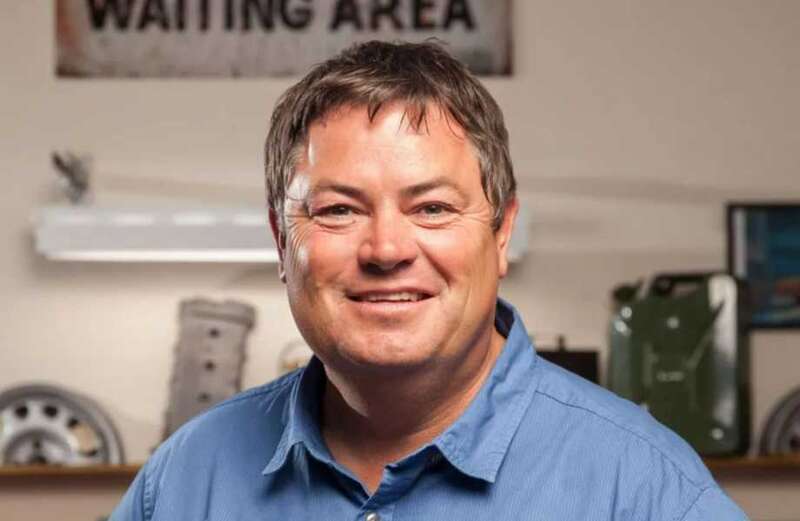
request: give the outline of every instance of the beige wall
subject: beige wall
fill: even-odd
[[[486,82],[506,112],[522,197],[531,210],[533,252],[515,268],[501,291],[520,308],[531,330],[548,340],[563,332],[573,345],[603,346],[608,289],[617,282],[661,270],[724,267],[723,201],[734,198],[800,198],[800,2],[792,0],[581,0],[515,1],[515,76]],[[56,264],[35,257],[30,246],[30,211],[57,198],[48,158],[51,150],[67,148],[94,154],[98,202],[261,202],[260,150],[270,107],[292,80],[216,80],[64,81],[53,78],[52,1],[4,0],[0,5],[0,170],[7,187],[0,191],[0,297],[5,314],[0,336],[0,388],[32,380],[55,382],[96,397],[120,426],[131,461],[141,461],[158,441],[175,334],[176,303],[193,295],[241,298],[258,306],[259,324],[251,339],[244,384],[253,386],[276,376],[278,350],[297,336],[275,269],[230,265]],[[773,400],[800,381],[798,333],[758,333],[754,339],[755,423],[758,429]],[[726,486],[754,518],[768,520],[800,519],[800,476],[794,480],[725,481]],[[19,494],[0,494],[0,501],[20,501]]]

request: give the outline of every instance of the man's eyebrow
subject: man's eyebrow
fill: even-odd
[[[320,193],[329,192],[333,192],[341,194],[357,200],[364,200],[366,197],[363,191],[353,186],[344,184],[327,181],[323,181],[311,188],[308,194],[310,198]]]
[[[443,188],[447,188],[457,192],[457,194],[463,198],[465,195],[461,188],[457,184],[447,177],[441,176],[427,181],[404,188],[402,191],[403,196],[411,198],[415,197],[436,189]]]
[[[443,176],[406,187],[401,190],[401,195],[407,198],[411,198],[416,197],[433,190],[441,188],[446,188],[455,191],[459,196],[464,197],[464,193],[458,185],[447,177]],[[310,189],[308,196],[312,197],[321,193],[328,192],[334,192],[359,200],[365,200],[367,197],[363,191],[353,186],[345,184],[327,181],[323,181]]]

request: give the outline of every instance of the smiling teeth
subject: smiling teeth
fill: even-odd
[[[379,302],[383,301],[396,302],[401,302],[406,301],[415,302],[424,298],[420,293],[400,292],[399,293],[383,294],[377,294],[365,295],[359,299],[368,302]]]

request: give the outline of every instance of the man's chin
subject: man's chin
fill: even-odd
[[[365,345],[340,347],[337,356],[342,364],[352,371],[357,372],[367,371],[373,374],[377,372],[382,374],[393,373],[406,373],[432,364],[435,358],[435,349],[426,346],[417,340],[411,339],[387,341],[384,337],[383,341],[368,341]]]

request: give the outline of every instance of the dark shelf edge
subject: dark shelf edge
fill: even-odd
[[[44,466],[0,466],[0,480],[25,480],[29,479],[52,480],[70,480],[75,479],[88,480],[132,480],[140,468],[141,464],[130,464],[128,465],[104,465],[81,467]]]
[[[54,481],[61,481],[77,479],[84,480],[132,480],[141,468],[141,464],[128,464],[126,465],[105,465],[84,467],[30,466],[0,466],[0,480],[6,481],[13,480],[27,480],[32,479]],[[756,472],[760,473],[769,472],[792,473],[800,474],[800,456],[784,456],[782,457],[764,457],[704,458],[704,462],[712,473],[718,473],[735,476],[742,476],[749,472]]]

